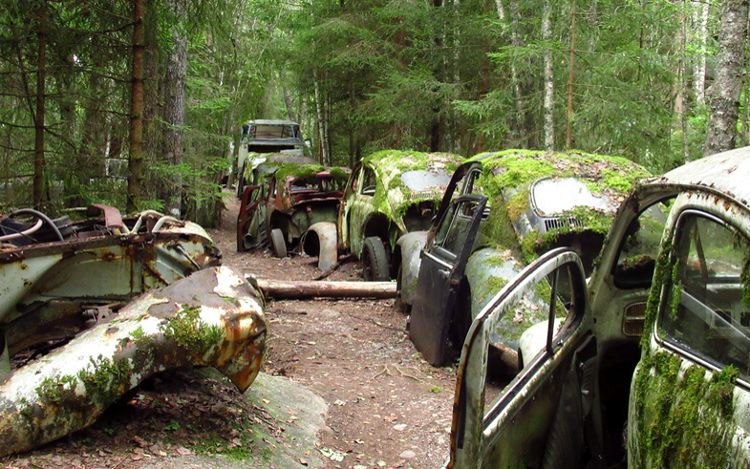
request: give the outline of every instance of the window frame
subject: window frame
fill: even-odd
[[[686,223],[692,217],[703,218],[715,223],[742,236],[750,248],[750,239],[734,224],[714,214],[698,208],[685,208],[677,216],[670,239],[670,246],[669,261],[662,281],[660,285],[660,299],[652,334],[657,343],[678,356],[696,363],[712,371],[719,372],[733,364],[719,362],[715,359],[707,356],[700,351],[673,337],[664,327],[665,315],[669,313],[669,309],[671,302],[673,283],[671,272],[679,260],[678,246],[677,244],[684,231]],[[741,372],[735,382],[750,391],[750,376],[744,376]]]

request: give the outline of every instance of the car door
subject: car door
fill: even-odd
[[[375,209],[373,200],[376,192],[376,174],[373,168],[367,165],[363,165],[358,180],[358,185],[349,200],[348,212],[346,215],[346,219],[348,234],[348,244],[351,252],[359,256],[362,250],[363,242],[363,229],[368,216]]]
[[[682,195],[674,202],[674,228],[667,239],[671,248],[662,254],[663,266],[655,276],[653,299],[659,298],[655,326],[651,330],[635,374],[630,399],[631,419],[628,426],[629,463],[633,466],[654,467],[747,467],[750,463],[750,425],[748,409],[750,381],[750,297],[747,276],[750,272],[750,240],[741,208],[732,206],[732,201],[713,196],[704,199]]]
[[[586,291],[584,270],[579,257],[574,251],[560,248],[545,254],[525,269],[487,304],[473,321],[463,345],[457,377],[451,438],[451,453],[448,467],[456,468],[533,467],[580,467],[585,446],[596,449],[599,443],[586,439],[585,435],[596,435],[597,420],[591,404],[597,389],[596,376],[596,343],[590,331],[590,321],[586,311]],[[521,337],[521,343],[526,355],[523,366],[509,383],[496,382],[489,378],[493,373],[489,367],[498,365],[489,358],[493,333],[500,319],[523,308],[546,307],[547,320],[529,328]]]
[[[264,240],[265,215],[266,211],[265,202],[265,186],[253,185],[245,187],[242,194],[241,201],[236,228],[236,242],[238,251],[245,251],[259,246]]]
[[[459,181],[479,165],[470,163],[457,169],[444,195],[437,217],[437,222],[432,228],[421,261],[409,328],[410,338],[427,361],[436,366],[441,366],[451,359],[454,347],[449,343],[449,335],[457,294],[457,290],[463,277],[467,260],[473,249],[474,242],[486,207],[487,197],[475,194],[464,194],[454,199],[453,194]]]

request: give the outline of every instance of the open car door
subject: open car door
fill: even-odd
[[[471,253],[486,206],[487,198],[477,194],[465,194],[454,198],[454,193],[458,185],[477,163],[469,163],[463,165],[456,170],[446,190],[422,255],[409,328],[409,334],[412,341],[428,362],[435,366],[440,366],[455,358],[454,348],[449,342],[449,334],[452,323],[458,288],[463,277],[467,261]]]
[[[464,343],[457,378],[451,438],[451,456],[447,467],[458,468],[561,467],[576,468],[596,459],[601,450],[598,412],[595,405],[598,388],[596,380],[596,343],[590,331],[590,315],[586,314],[586,291],[584,269],[576,252],[561,248],[547,253],[529,266],[495,296],[473,321]],[[545,307],[548,313],[546,321],[530,327],[521,337],[520,345],[523,362],[519,373],[507,384],[492,381],[490,367],[499,366],[487,354],[499,319],[505,315],[512,315],[523,309]]]
[[[265,203],[266,191],[263,186],[255,185],[251,185],[245,187],[241,196],[241,203],[236,226],[236,241],[237,251],[241,252],[256,248],[262,245],[265,241],[267,237],[265,220],[267,209]]]

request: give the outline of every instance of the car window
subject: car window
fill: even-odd
[[[671,198],[649,206],[643,211],[631,223],[621,246],[617,262],[615,266],[614,279],[616,285],[620,288],[645,288],[650,286],[656,259],[659,251],[661,238],[672,199]]]
[[[434,251],[444,254],[441,256],[452,260],[461,252],[465,245],[473,217],[479,204],[479,200],[463,200],[452,203],[438,228],[434,244]]]
[[[366,195],[374,195],[376,187],[376,180],[374,171],[370,167],[365,167],[363,171],[363,182],[362,187],[361,194]]]
[[[502,311],[492,312],[495,316],[489,336],[487,369],[485,383],[485,419],[494,418],[499,411],[498,404],[503,398],[506,385],[518,375],[532,374],[531,368],[536,369],[540,363],[550,358],[561,344],[564,337],[576,318],[583,314],[584,309],[583,298],[574,291],[577,271],[575,264],[567,263],[554,270],[546,277],[526,285],[522,294],[518,295]]]
[[[750,377],[750,290],[747,284],[750,265],[750,242],[732,227],[715,218],[695,212],[687,212],[679,219],[671,277],[667,279],[668,300],[662,304],[659,317],[659,330],[667,340],[704,358],[720,367],[734,365],[745,378]]]

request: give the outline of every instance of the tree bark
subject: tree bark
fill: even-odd
[[[545,150],[550,151],[554,150],[554,84],[552,56],[552,52],[549,46],[545,44],[543,57],[544,67],[544,102],[543,106],[544,112],[544,146]],[[543,8],[542,27],[542,38],[544,42],[551,41],[551,0],[545,0]]]
[[[144,6],[145,0],[133,0],[134,8],[134,21],[132,41],[133,58],[132,69],[130,115],[129,154],[127,200],[127,210],[131,212],[136,210],[141,198],[143,177],[143,72],[145,30],[144,32]]]
[[[187,68],[187,38],[182,26],[187,16],[184,0],[170,0],[170,10],[174,16],[172,30],[172,48],[168,58],[165,79],[165,92],[164,116],[166,124],[166,130],[164,138],[164,159],[167,164],[176,168],[183,162],[183,138],[185,118],[185,84]],[[169,175],[169,180],[164,182],[162,197],[165,203],[166,212],[173,216],[178,217],[182,214],[182,178],[179,171],[172,171]]]
[[[693,69],[693,87],[695,98],[695,102],[700,105],[705,104],[705,85],[706,63],[706,46],[708,30],[707,26],[710,4],[710,0],[693,0],[693,5],[695,16],[694,24],[696,33],[695,40],[696,47],[698,50],[698,56]]]
[[[516,115],[514,121],[514,139],[518,142],[518,146],[525,147],[528,142],[527,133],[523,131],[523,125],[525,113],[523,111],[523,97],[518,76],[517,68],[514,61],[510,62],[511,79],[511,87],[513,91],[515,111]],[[517,31],[517,27],[519,16],[518,6],[515,0],[510,0],[509,7],[510,15],[507,15],[503,4],[503,0],[495,0],[498,18],[503,22],[509,17],[508,23],[510,32],[510,39],[512,47],[521,47],[522,43]]]
[[[319,82],[319,74],[317,70],[314,70],[313,75],[314,85],[314,89],[316,108],[317,124],[319,141],[318,144],[320,150],[319,157],[320,164],[326,164],[324,163],[330,159],[327,153],[327,144],[325,136],[325,120]]]
[[[725,0],[721,12],[721,23],[719,37],[719,53],[717,59],[717,68],[715,81],[707,91],[707,98],[709,110],[709,119],[704,154],[708,155],[734,148],[737,134],[737,125],[739,106],[739,98],[742,81],[742,71],[744,64],[744,45],[747,34],[748,0]]]
[[[296,299],[320,297],[339,298],[345,297],[350,298],[356,297],[371,298],[394,298],[398,296],[397,286],[395,282],[370,282],[348,281],[287,281],[253,278],[251,277],[247,279],[267,296],[275,298],[292,298]]]
[[[571,3],[570,42],[569,53],[569,70],[567,88],[566,130],[566,149],[571,149],[573,145],[572,132],[573,110],[574,77],[575,75],[575,58],[576,36],[576,2],[572,0]]]
[[[35,135],[34,157],[33,198],[33,205],[39,211],[42,207],[44,188],[44,158],[45,141],[44,128],[45,124],[46,66],[46,52],[48,28],[48,12],[47,0],[40,0],[37,12],[38,30],[37,28],[38,46],[36,90]]]

